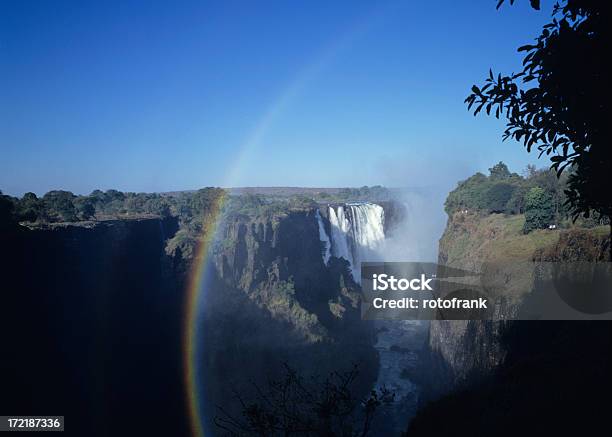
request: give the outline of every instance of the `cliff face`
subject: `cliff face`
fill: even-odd
[[[193,260],[167,248],[179,227],[177,219],[137,219],[78,224],[57,224],[41,230],[18,227],[1,233],[3,289],[2,301],[3,342],[12,352],[1,359],[3,391],[10,395],[0,397],[0,409],[38,414],[55,413],[72,417],[70,428],[79,435],[108,435],[118,428],[134,435],[147,434],[187,435],[188,431],[183,377],[182,346],[185,281]],[[373,326],[360,321],[358,286],[352,279],[347,261],[333,257],[324,265],[315,209],[297,208],[266,215],[233,215],[222,225],[221,236],[209,259],[212,273],[205,287],[201,331],[202,358],[199,370],[204,382],[204,398],[235,412],[231,388],[241,391],[255,382],[265,385],[269,378],[276,378],[285,362],[305,375],[349,369],[360,364],[360,377],[356,386],[365,396],[376,378],[378,362]],[[390,224],[395,213],[388,214]],[[214,418],[214,410],[205,417]]]
[[[176,220],[147,219],[98,223],[87,227],[68,225],[41,230],[15,228],[0,235],[2,250],[2,342],[9,352],[0,359],[0,382],[3,394],[0,398],[0,409],[4,411],[26,411],[30,414],[61,414],[66,416],[68,429],[76,435],[109,435],[118,430],[135,435],[159,432],[182,436],[188,430],[184,412],[180,356],[180,320],[183,290],[178,287],[171,260],[164,253],[164,240],[176,232]],[[149,417],[157,417],[153,424]]]
[[[360,378],[357,385],[362,394],[366,394],[376,377],[377,357],[374,347],[374,332],[371,326],[360,322],[358,287],[351,278],[348,262],[332,257],[327,266],[323,261],[316,210],[305,208],[264,215],[233,215],[225,220],[211,258],[212,274],[206,287],[201,343],[203,350],[200,371],[206,383],[204,397],[239,416],[240,408],[228,387],[233,387],[248,399],[254,381],[265,388],[268,381],[282,375],[284,362],[306,376],[350,369],[353,364],[360,364]],[[204,415],[210,419],[218,412],[212,409]]]
[[[192,260],[166,254],[166,245],[178,229],[177,219],[115,220],[82,225],[58,225],[45,229],[16,228],[0,235],[2,247],[3,302],[2,306],[3,342],[12,352],[2,359],[2,387],[7,396],[0,397],[0,410],[49,414],[48,408],[72,418],[70,428],[79,435],[109,435],[118,428],[134,435],[147,434],[188,435],[183,375],[182,348],[184,285]],[[307,375],[315,369],[320,375],[361,364],[360,390],[365,394],[376,377],[377,359],[371,327],[360,323],[357,287],[350,277],[347,261],[332,258],[327,266],[323,263],[315,210],[302,209],[266,216],[233,216],[223,224],[222,236],[209,260],[213,271],[205,291],[202,344],[201,376],[205,383],[205,398],[236,412],[232,387],[246,395],[253,382],[265,385],[268,378],[276,378],[285,362]]]
[[[215,248],[213,258],[217,279],[227,295],[228,291],[247,299],[273,319],[286,325],[285,331],[295,336],[296,341],[310,343],[344,338],[348,335],[364,334],[358,306],[359,288],[350,275],[349,264],[343,259],[332,257],[327,265],[323,262],[323,245],[319,239],[319,228],[315,208],[302,208],[269,215],[259,216],[234,215],[225,221],[220,241]],[[385,224],[392,227],[400,218],[402,207],[386,201],[385,206]],[[320,209],[324,225],[329,228],[326,207]],[[366,343],[370,341],[368,332]]]
[[[429,395],[430,402],[424,405],[410,425],[408,436],[448,435],[490,435],[493,429],[500,435],[561,435],[595,433],[607,424],[612,358],[610,321],[529,321],[500,323],[477,321],[433,321],[431,325],[428,368],[432,382]],[[482,217],[464,214],[451,217],[440,243],[440,261],[455,266],[481,271],[491,261],[502,261],[508,281],[529,281],[539,262],[566,262],[579,261],[600,262],[608,260],[610,240],[607,228],[536,231],[524,236],[518,232],[522,225],[520,216],[508,217],[496,215]],[[507,292],[510,302],[520,303],[522,289],[509,287]]]
[[[510,313],[516,311],[522,300],[532,289],[535,270],[539,261],[602,261],[607,259],[609,240],[606,229],[538,230],[525,235],[521,231],[524,218],[520,216],[505,216],[501,214],[482,216],[477,214],[456,212],[449,220],[439,246],[439,263],[480,273],[485,273],[494,269],[495,276],[503,278],[505,288],[503,293],[504,305],[498,309]],[[430,366],[436,370],[431,390],[434,397],[451,389],[484,378],[500,366],[512,346],[503,341],[506,335],[518,322],[468,321],[431,321],[429,344]]]
[[[234,217],[225,223],[222,240],[215,249],[213,259],[219,280],[225,290],[230,289],[241,294],[278,321],[287,324],[292,333],[303,342],[310,343],[335,338],[342,333],[342,328],[348,323],[355,322],[359,316],[357,304],[358,294],[356,285],[349,274],[348,263],[340,259],[332,259],[327,267],[322,261],[323,246],[319,240],[319,232],[314,210],[301,210],[266,218]]]

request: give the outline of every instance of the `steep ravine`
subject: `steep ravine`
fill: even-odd
[[[178,229],[178,220],[153,218],[80,224],[61,224],[39,229],[17,227],[1,234],[3,290],[3,343],[11,352],[2,358],[2,410],[38,414],[62,414],[70,418],[70,429],[78,435],[110,435],[118,428],[132,435],[188,435],[188,426],[182,356],[182,342],[186,276],[193,261],[165,254],[165,245]],[[205,355],[200,368],[205,383],[204,398],[212,407],[205,419],[211,422],[216,404],[236,410],[232,387],[248,395],[253,382],[265,384],[269,377],[278,377],[284,362],[307,375],[315,372],[322,375],[359,364],[361,375],[356,388],[365,395],[377,377],[377,357],[373,327],[360,323],[357,289],[346,261],[333,257],[324,265],[314,209],[290,210],[271,216],[232,215],[222,224],[222,236],[210,258],[214,271],[205,293],[204,336],[200,339]]]
[[[248,398],[254,382],[265,385],[268,380],[278,378],[285,363],[307,377],[314,374],[325,376],[333,371],[350,370],[354,364],[359,364],[360,374],[356,389],[364,396],[372,386],[377,375],[378,359],[374,346],[375,334],[373,325],[361,323],[358,286],[353,280],[348,261],[333,256],[325,263],[316,212],[313,208],[296,208],[273,214],[253,215],[233,214],[225,219],[212,258],[214,266],[203,315],[203,358],[199,368],[205,379],[205,398],[214,400],[225,409],[238,414],[239,407],[229,388],[234,387]],[[215,415],[214,407],[205,414],[209,420]]]
[[[361,321],[359,302],[359,286],[352,276],[350,262],[335,255],[351,250],[350,260],[370,255],[385,236],[380,217],[369,217],[381,213],[380,206],[359,204],[320,205],[319,209],[297,208],[274,214],[250,216],[238,214],[228,216],[221,231],[220,240],[213,253],[214,275],[207,300],[203,343],[206,349],[201,369],[207,380],[206,397],[228,408],[235,407],[226,387],[250,387],[249,381],[264,381],[279,374],[284,362],[306,375],[325,375],[330,372],[348,370],[355,364],[359,364],[360,376],[356,387],[360,396],[365,396],[375,384],[400,385],[403,411],[414,412],[415,408],[408,403],[417,399],[412,384],[406,377],[400,378],[401,371],[414,365],[415,353],[393,350],[393,346],[409,347],[415,329],[421,328],[410,325],[405,328],[406,339],[390,335],[389,331],[376,333],[376,324]],[[384,205],[384,226],[393,226],[405,211],[389,202]],[[380,432],[386,429],[399,430],[404,422],[397,422],[399,414],[374,424]],[[341,212],[345,213],[351,229],[341,238],[338,228]],[[401,365],[391,366],[388,357],[401,359]],[[379,229],[366,229],[371,218]],[[330,221],[330,213],[338,216]]]
[[[424,381],[429,402],[424,402],[409,429],[409,435],[487,435],[491,433],[507,435],[578,431],[591,428],[606,416],[599,408],[605,406],[610,380],[610,322],[513,321],[509,322],[472,321],[431,321],[428,351],[422,362]],[[585,261],[600,262],[606,260],[610,242],[607,233],[600,229],[544,230],[522,235],[522,216],[482,215],[456,213],[451,217],[440,241],[440,263],[477,272],[493,263],[511,285],[507,290],[508,311],[519,305],[533,280],[533,269],[542,261]],[[576,399],[577,403],[562,400]]]
[[[119,427],[132,434],[188,435],[182,355],[185,286],[193,261],[177,253],[167,254],[167,245],[180,227],[177,218],[149,218],[73,224],[59,224],[46,228],[27,229],[21,226],[1,235],[4,299],[3,306],[4,343],[12,352],[2,362],[3,388],[12,398],[2,397],[3,406],[40,414],[62,414],[72,417],[69,427],[80,435],[109,435]],[[285,362],[305,375],[347,370],[357,363],[361,374],[356,387],[360,395],[366,395],[377,381],[388,382],[387,376],[414,365],[414,354],[389,349],[393,346],[406,346],[402,339],[376,334],[374,325],[360,321],[358,284],[352,278],[348,261],[332,256],[325,261],[316,210],[312,208],[290,208],[273,214],[234,214],[226,217],[209,261],[213,271],[205,287],[200,344],[204,351],[198,369],[205,384],[202,394],[208,405],[205,418],[211,428],[216,404],[235,412],[239,410],[231,389],[248,394],[253,382],[265,384],[268,379],[278,377]],[[390,368],[379,374],[380,354],[402,358],[407,366]],[[400,218],[401,208],[388,203],[385,208],[385,229]],[[18,338],[7,335],[15,329],[22,333]],[[159,418],[153,422],[144,419],[154,416]],[[413,327],[407,325],[408,338]],[[52,403],[56,410],[46,411]]]

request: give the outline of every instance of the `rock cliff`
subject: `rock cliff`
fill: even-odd
[[[607,259],[609,240],[607,227],[591,229],[539,230],[526,234],[522,233],[524,216],[507,216],[500,214],[483,215],[459,211],[450,216],[439,246],[439,263],[483,274],[493,273],[497,278],[503,278],[503,305],[495,309],[510,315],[517,310],[523,299],[532,289],[535,270],[539,261],[602,261]],[[430,391],[431,396],[436,397],[453,387],[459,388],[489,375],[502,363],[508,351],[508,345],[504,343],[504,336],[517,322],[472,321],[432,321],[430,326],[429,349],[427,364],[433,368]]]
[[[177,227],[176,219],[151,219],[119,220],[81,225],[58,225],[45,229],[30,229],[19,227],[0,233],[2,252],[2,344],[9,350],[0,361],[1,410],[37,414],[60,414],[66,416],[66,429],[75,435],[99,436],[113,434],[117,429],[132,435],[155,433],[187,435],[180,359],[182,292],[170,258],[164,252],[165,240],[173,235]]]

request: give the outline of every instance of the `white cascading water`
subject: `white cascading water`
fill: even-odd
[[[339,258],[343,258],[349,262],[353,267],[353,261],[352,252],[349,247],[349,242],[348,238],[350,229],[351,227],[349,222],[345,215],[343,206],[339,206],[337,213],[333,207],[329,207],[329,217],[331,228],[332,254]]]
[[[343,258],[350,262],[353,278],[356,282],[361,283],[361,262],[372,261],[419,259],[411,242],[418,237],[420,241],[426,241],[427,235],[419,236],[415,234],[422,226],[415,229],[406,229],[407,224],[403,222],[399,233],[397,228],[386,237],[384,231],[384,211],[381,206],[370,203],[358,203],[329,208],[330,236],[326,231],[321,214],[317,212],[319,226],[320,240],[325,243],[326,250],[323,254],[323,260],[327,263],[331,255]],[[375,346],[379,354],[379,371],[376,386],[389,387],[400,401],[395,403],[383,422],[378,424],[377,435],[400,434],[406,427],[406,418],[412,418],[416,412],[420,391],[412,379],[405,376],[406,369],[416,369],[419,354],[430,330],[426,322],[413,320],[397,321],[376,321],[376,327],[380,328]],[[417,224],[413,220],[410,224]]]
[[[412,248],[405,237],[396,242],[391,239],[397,239],[397,233],[389,235],[390,241],[385,241],[384,224],[384,211],[381,206],[370,203],[353,203],[329,208],[330,236],[326,231],[323,219],[318,210],[316,214],[319,225],[320,240],[325,244],[323,259],[326,265],[332,255],[349,261],[355,282],[361,283],[361,262],[372,261],[382,261],[386,259],[408,259],[412,258]],[[401,401],[394,403],[393,413],[388,415],[382,426],[376,430],[381,434],[399,434],[405,429],[405,419],[414,416],[418,404],[419,390],[413,381],[404,376],[406,369],[415,369],[418,358],[418,352],[427,338],[428,324],[421,321],[406,320],[408,321],[377,321],[375,326],[382,328],[377,336],[376,348],[379,354],[379,372],[376,385],[389,387]],[[395,253],[389,255],[389,248]]]
[[[331,226],[331,239],[327,235],[320,219],[319,230],[323,229],[325,237],[321,236],[321,241],[331,241],[331,255],[349,261],[355,282],[360,282],[361,268],[361,262],[381,260],[385,236],[384,231],[384,209],[379,205],[368,203],[354,203],[343,206],[329,207],[329,218]],[[330,259],[323,257],[326,263]]]

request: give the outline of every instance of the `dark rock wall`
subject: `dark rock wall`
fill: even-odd
[[[2,344],[0,409],[8,414],[66,415],[66,430],[80,436],[137,435],[188,435],[182,355],[182,336],[186,279],[194,261],[166,254],[164,248],[179,226],[176,219],[147,219],[97,223],[91,227],[66,225],[37,231],[19,227],[2,233]],[[202,357],[199,370],[204,382],[204,399],[210,404],[206,416],[210,425],[216,403],[237,411],[231,389],[243,390],[280,375],[284,362],[306,374],[324,374],[359,364],[362,372],[356,388],[364,395],[371,387],[378,371],[373,328],[360,322],[358,286],[351,279],[347,262],[333,257],[325,267],[314,210],[297,210],[267,218],[234,217],[223,223],[222,236],[209,260],[211,272],[204,294],[205,306],[200,320]]]
[[[429,392],[425,402],[408,430],[408,435],[490,435],[493,429],[498,435],[548,435],[585,434],[606,425],[607,415],[604,405],[608,405],[612,376],[609,371],[612,361],[612,331],[610,322],[525,321],[494,322],[488,321],[432,321],[428,351],[423,361],[424,385]],[[555,244],[536,250],[529,261],[560,262],[582,261],[601,262],[608,259],[609,237],[583,229],[559,231],[559,237]],[[448,260],[448,248],[458,239],[449,232],[462,226],[451,219],[441,246],[440,262]],[[470,252],[461,259],[454,257],[455,266],[478,270],[478,265],[486,261]],[[468,231],[463,237],[474,240],[476,236]]]
[[[248,396],[252,381],[265,385],[267,380],[277,378],[282,372],[282,367],[285,362],[305,375],[324,375],[335,370],[349,370],[354,363],[361,366],[361,376],[357,389],[364,393],[371,387],[377,373],[377,356],[373,347],[374,332],[371,326],[360,323],[358,286],[351,279],[347,262],[333,257],[327,267],[323,262],[318,226],[314,210],[300,210],[272,217],[234,217],[227,220],[221,232],[222,236],[213,253],[214,272],[209,284],[202,331],[204,350],[201,372],[209,382],[206,386],[206,397],[230,410],[237,408],[227,387],[235,387]],[[214,416],[214,408],[205,415],[210,418]]]
[[[15,229],[2,234],[2,334],[3,353],[0,365],[0,409],[8,414],[49,415],[65,415],[68,434],[82,436],[164,434],[187,435],[180,353],[182,291],[174,274],[172,264],[164,253],[164,239],[172,236],[177,226],[176,220],[142,220],[105,222],[91,228],[68,226],[47,230]]]

